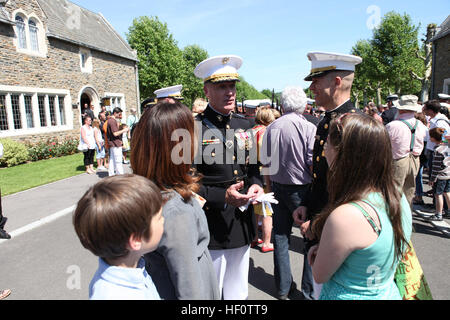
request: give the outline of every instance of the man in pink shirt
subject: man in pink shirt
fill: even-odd
[[[420,163],[419,158],[424,146],[424,140],[426,136],[427,130],[426,126],[420,121],[415,118],[415,112],[420,112],[422,107],[417,103],[419,97],[412,95],[407,95],[400,98],[397,108],[399,112],[398,117],[393,121],[385,126],[389,134],[391,142],[394,165],[394,177],[396,181],[402,189],[411,205],[415,190],[415,179],[418,173]]]

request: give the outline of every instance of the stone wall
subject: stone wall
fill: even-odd
[[[77,108],[73,110],[73,130],[45,134],[15,136],[10,138],[15,140],[28,141],[35,141],[52,137],[78,137],[80,128],[80,106],[78,100],[82,89],[86,86],[93,88],[98,94],[100,99],[105,96],[106,92],[124,94],[125,104],[121,106],[125,113],[132,107],[138,108],[135,65],[134,61],[98,51],[91,50],[93,73],[82,73],[80,66],[80,46],[72,43],[52,38],[46,38],[47,56],[42,57],[19,53],[13,42],[15,35],[12,26],[0,22],[0,50],[1,54],[0,65],[0,85],[17,86],[40,88],[63,89],[69,90],[73,105],[78,104]],[[46,25],[46,18],[35,0],[17,0],[8,2],[5,8],[10,14],[19,7],[28,14],[32,12]]]
[[[435,66],[433,72],[433,77],[434,85],[432,95],[433,100],[438,98],[438,94],[443,92],[444,80],[450,78],[450,33],[444,37],[439,39],[434,42],[436,52],[435,59]]]

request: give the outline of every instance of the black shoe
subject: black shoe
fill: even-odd
[[[297,286],[295,282],[293,280],[292,282],[288,293],[283,295],[279,295],[278,294],[277,299],[282,300],[288,300],[289,296],[293,293],[294,293],[297,288]]]
[[[0,239],[10,239],[11,237],[5,230],[1,229],[0,230]]]
[[[434,215],[428,218],[427,219],[427,220],[432,221],[443,221],[442,215]]]

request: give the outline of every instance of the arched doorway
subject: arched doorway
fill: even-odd
[[[84,92],[81,96],[80,101],[81,111],[82,113],[85,108],[90,106],[91,100],[89,96],[85,93]]]
[[[97,92],[93,87],[89,86],[85,86],[80,90],[79,97],[80,114],[81,114],[85,107],[85,105],[90,106],[91,104],[95,107],[93,111],[96,118],[97,117],[99,112],[100,112],[100,102],[99,97]],[[82,121],[80,116],[80,122],[82,125]]]

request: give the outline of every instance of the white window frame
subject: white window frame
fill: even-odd
[[[123,110],[122,115],[122,119],[126,119],[127,108],[126,105],[125,98],[125,94],[121,93],[115,93],[105,92],[105,98],[109,98],[111,103],[110,102],[109,110],[107,109],[109,111],[112,112],[116,104],[114,103],[115,99],[120,101],[120,108]]]
[[[442,93],[446,94],[450,94],[449,90],[450,82],[450,78],[446,78],[448,79],[444,79],[443,86],[443,91]]]
[[[16,36],[13,40],[17,52],[29,55],[34,56],[45,58],[47,57],[47,52],[46,37],[43,23],[41,21],[34,13],[28,15],[21,9],[17,9],[12,14],[13,19],[15,22],[16,16],[20,16],[24,20],[24,24],[26,41],[26,48],[20,48],[18,33],[18,29],[16,25],[13,26],[14,31]],[[32,49],[30,29],[29,21],[32,20],[35,24],[37,29],[37,33],[38,51]]]
[[[8,130],[0,131],[0,138],[15,136],[56,132],[73,130],[73,119],[72,102],[69,90],[61,89],[41,88],[10,86],[0,85],[0,94],[5,96],[5,101],[7,116]],[[21,112],[21,119],[22,129],[14,129],[14,120],[12,114],[11,95],[19,95],[19,104]],[[28,128],[25,112],[25,95],[31,95],[33,99],[31,99],[33,114],[33,120],[34,128]],[[38,95],[44,95],[45,99],[46,118],[47,122],[45,127],[41,126],[39,115]],[[49,97],[54,97],[54,102],[56,121],[56,126],[52,126],[51,123],[49,105]],[[65,125],[61,125],[61,121],[59,109],[59,97],[63,97],[64,101],[64,111],[66,123]]]
[[[91,74],[93,71],[92,55],[90,50],[89,49],[80,47],[79,53],[80,59],[80,68],[82,73],[87,73]],[[83,64],[83,55],[86,57],[84,67]]]

